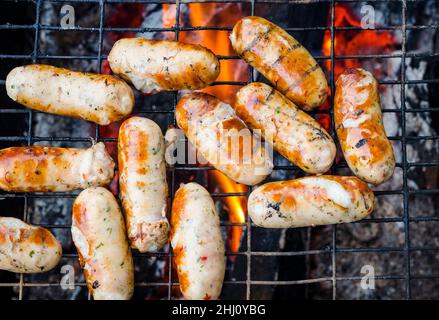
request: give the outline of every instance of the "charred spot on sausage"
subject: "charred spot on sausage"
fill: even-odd
[[[280,209],[281,202],[274,202],[276,203],[269,202],[267,205],[268,212],[264,219],[265,220],[273,217],[273,214],[275,214],[280,218],[286,219],[288,217],[284,215],[283,215]]]
[[[100,284],[98,280],[95,280],[92,284],[92,288],[94,289],[98,289],[96,288],[100,287]]]
[[[362,139],[358,141],[355,146],[357,148],[359,148],[366,144],[368,141],[367,139]]]
[[[276,203],[270,203],[266,206],[269,208],[273,209],[277,212],[279,212],[280,208],[280,203],[278,202]]]
[[[274,87],[271,87],[271,91],[270,92],[267,96],[265,100],[266,100],[267,103],[270,101],[275,92],[276,91]]]

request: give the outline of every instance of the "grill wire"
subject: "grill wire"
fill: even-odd
[[[255,15],[255,3],[288,4],[309,3],[329,3],[331,12],[331,25],[326,27],[284,28],[288,31],[330,31],[331,39],[330,56],[315,56],[316,60],[323,61],[330,59],[331,64],[330,83],[332,98],[334,94],[334,64],[336,59],[401,58],[400,80],[391,80],[379,81],[380,85],[401,85],[400,109],[383,109],[383,113],[390,112],[399,113],[401,126],[401,135],[389,137],[392,141],[401,141],[402,161],[395,165],[403,171],[403,184],[401,189],[395,190],[374,191],[377,197],[385,195],[399,195],[403,197],[403,216],[392,218],[372,218],[353,223],[370,223],[379,224],[397,222],[404,223],[404,247],[351,248],[347,247],[337,247],[336,225],[332,226],[331,245],[326,249],[285,252],[262,252],[252,251],[251,230],[253,225],[247,217],[245,223],[220,222],[222,226],[242,227],[246,235],[242,242],[247,244],[247,250],[240,252],[227,252],[226,255],[241,255],[246,257],[246,281],[224,281],[229,285],[245,285],[245,299],[251,299],[252,287],[260,285],[303,285],[315,283],[330,282],[332,287],[332,298],[337,299],[337,281],[358,281],[362,276],[337,276],[336,257],[338,253],[371,253],[398,252],[404,254],[405,271],[403,275],[376,275],[375,280],[401,280],[405,282],[405,299],[411,299],[411,279],[439,279],[439,275],[412,275],[410,269],[410,253],[414,251],[439,251],[439,246],[410,246],[409,222],[439,221],[439,217],[409,217],[408,201],[409,195],[428,194],[439,194],[439,189],[431,189],[415,190],[409,189],[407,182],[407,170],[412,167],[439,167],[439,161],[407,162],[406,143],[423,140],[439,140],[439,135],[417,137],[413,136],[406,136],[405,121],[407,112],[434,112],[439,110],[434,108],[414,108],[406,109],[405,100],[405,86],[411,84],[439,84],[439,79],[407,80],[405,58],[410,57],[418,58],[439,57],[438,53],[428,54],[406,53],[407,37],[407,30],[438,29],[439,25],[407,25],[407,3],[415,0],[389,0],[401,3],[402,24],[397,26],[377,27],[373,30],[400,30],[402,34],[401,53],[365,55],[334,56],[334,35],[336,30],[364,30],[360,27],[334,27],[335,7],[337,3],[354,3],[356,0],[313,0],[303,1],[257,0],[224,1],[218,0],[212,2],[225,3],[250,3],[251,14]],[[35,23],[31,25],[16,25],[8,24],[0,25],[0,30],[34,30],[35,34],[32,54],[0,54],[0,63],[5,59],[26,59],[36,63],[41,59],[72,59],[97,61],[99,73],[106,56],[102,53],[104,32],[174,32],[177,41],[180,31],[214,30],[223,31],[231,31],[232,27],[180,27],[179,22],[181,4],[203,2],[182,0],[177,1],[105,0],[57,0],[62,3],[94,3],[99,5],[99,27],[72,27],[69,31],[86,31],[99,33],[98,56],[82,56],[40,55],[38,48],[40,30],[66,31],[62,27],[44,25],[40,23],[41,6],[45,0],[23,0],[35,4]],[[332,276],[300,280],[284,281],[257,281],[251,279],[251,258],[257,256],[309,256],[321,254],[331,254]],[[176,24],[170,28],[113,28],[104,26],[105,12],[105,4],[122,4],[125,3],[162,4],[176,4]],[[0,108],[0,114],[27,114],[28,123],[27,136],[0,136],[0,142],[10,142],[25,143],[30,146],[39,141],[90,142],[90,138],[68,137],[41,137],[32,135],[33,130],[32,126],[34,111],[26,108],[14,109],[4,109]],[[168,286],[167,298],[171,300],[173,287],[178,285],[178,279],[172,279],[172,250],[168,252],[150,253],[143,254],[133,253],[134,257],[166,257],[169,267],[168,282],[137,282],[135,287],[146,286]],[[24,198],[23,220],[30,222],[28,201],[32,198],[75,198],[77,193],[59,193],[27,193],[19,194],[7,193],[1,194],[0,198]],[[23,274],[20,274],[18,282],[8,283],[0,283],[0,287],[18,287],[18,299],[23,299],[23,288],[41,286],[41,287],[60,286],[59,283],[44,282],[40,283],[25,282]],[[170,169],[171,179],[171,200],[176,192],[175,179],[176,170],[211,170],[213,167],[202,167],[187,165],[177,165]],[[212,193],[213,198],[233,196],[247,197],[253,188],[249,188],[248,193]],[[99,126],[95,125],[95,141],[116,142],[115,138],[100,137]],[[336,140],[332,107],[329,111],[315,111],[310,114],[330,114],[332,121],[331,134]],[[244,85],[248,82],[218,81],[212,85]],[[145,112],[135,112],[141,115],[156,113],[173,113],[173,110],[149,110]],[[48,229],[69,229],[70,225],[57,225],[40,224]],[[274,166],[274,170],[298,170],[294,165]],[[239,56],[218,56],[220,60],[239,59]],[[178,92],[173,92],[173,109],[177,103]],[[76,259],[77,254],[63,254],[63,258]],[[345,167],[345,163],[333,165],[332,170]],[[254,71],[250,68],[250,79],[254,82]],[[75,283],[75,286],[86,286],[86,283]],[[5,80],[0,80],[0,85],[5,86]],[[368,0],[369,4],[381,0]]]

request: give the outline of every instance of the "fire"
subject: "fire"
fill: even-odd
[[[228,196],[221,199],[229,213],[229,221],[233,223],[242,223],[246,221],[247,201],[247,197],[241,196]],[[209,173],[209,177],[215,185],[215,187],[219,192],[228,193],[245,193],[248,191],[248,187],[244,185],[235,182],[217,170],[211,170]],[[243,232],[243,227],[239,226],[232,226],[228,228],[228,235],[230,250],[236,253],[239,249]]]
[[[395,43],[394,35],[388,31],[378,31],[370,30],[350,30],[336,31],[334,35],[334,54],[338,56],[344,56],[372,54],[381,54],[393,51],[393,46]],[[335,10],[334,27],[361,27],[361,21],[352,11],[347,5],[337,4]],[[358,59],[336,59],[334,66],[334,75],[336,79],[341,72],[347,68],[358,67],[362,65]],[[331,34],[328,29],[324,36],[324,42],[322,50],[325,56],[331,56]],[[331,72],[331,60],[326,60],[326,69]],[[331,26],[331,15],[329,15],[329,20],[328,25]]]

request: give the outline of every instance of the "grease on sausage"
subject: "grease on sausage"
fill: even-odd
[[[135,88],[144,93],[149,94],[164,91],[171,91],[188,89],[192,90],[204,88],[216,80],[219,74],[220,70],[219,62],[215,54],[208,49],[202,46],[174,41],[158,40],[150,40],[142,38],[125,38],[117,41],[114,45],[108,57],[112,71],[133,84]]]
[[[8,96],[15,101],[27,107],[44,112],[84,119],[102,125],[107,125],[123,118],[132,112],[134,101],[134,96],[131,88],[123,81],[112,76],[98,74],[79,72],[47,65],[39,65],[35,64],[15,68],[7,75],[6,86]]]
[[[395,161],[392,146],[388,139],[383,125],[379,93],[378,90],[378,83],[371,73],[363,69],[347,69],[337,78],[334,105],[334,115],[336,130],[345,159],[350,168],[356,176],[367,182],[375,184],[379,184],[389,179],[393,174],[395,166]]]
[[[259,187],[250,194],[248,202],[248,213],[254,223],[259,226],[269,228],[290,228],[332,224],[350,222],[362,219],[367,216],[373,211],[374,201],[374,194],[364,182],[355,177],[348,177],[324,175],[320,176],[312,176],[288,181],[270,182]]]
[[[83,189],[92,186],[104,186],[110,183],[114,173],[114,162],[107,152],[104,144],[101,142],[87,149],[65,148],[59,148],[42,146],[14,147],[0,150],[0,189],[7,191],[18,192],[41,192],[64,191],[79,189]]]
[[[54,268],[59,263],[62,253],[62,248],[60,244],[50,231],[44,228],[30,225],[16,218],[4,217],[0,217],[0,269],[18,273],[39,273],[46,272]]]
[[[273,88],[263,83],[252,83],[239,90],[236,97],[235,108],[238,116],[251,128],[260,130],[265,140],[273,144],[275,149],[282,155],[305,171],[313,174],[326,172],[331,166],[334,160],[336,152],[336,147],[331,137],[320,125],[317,121],[296,107],[296,105]]]
[[[186,300],[216,300],[220,295],[225,273],[225,252],[224,243],[221,234],[219,215],[216,211],[213,200],[206,189],[195,183],[189,183],[180,187],[175,194],[172,208],[171,225],[171,242],[174,252],[181,292]]]
[[[72,238],[77,249],[80,263],[83,269],[88,288],[95,300],[127,300],[131,298],[134,288],[134,276],[132,255],[128,245],[123,217],[115,198],[106,188],[98,187],[83,190],[76,199],[73,206],[72,227]]]
[[[161,248],[167,243],[168,237],[169,225],[166,218],[168,189],[166,181],[166,168],[164,156],[165,149],[164,140],[160,127],[154,122],[146,118],[132,117],[122,124],[119,131],[118,148],[118,153],[120,177],[120,194],[127,224],[128,238],[132,248],[137,248],[140,252],[155,251]]]
[[[230,36],[231,43],[235,51],[248,63],[260,72],[283,94],[301,108],[308,111],[314,109],[322,104],[326,100],[328,88],[327,82],[324,73],[318,64],[308,51],[295,39],[284,30],[271,22],[261,17],[250,16],[242,19],[236,23]]]

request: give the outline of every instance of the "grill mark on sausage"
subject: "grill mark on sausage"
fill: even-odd
[[[364,110],[362,109],[358,110],[360,111],[355,112],[355,116],[358,116],[362,114],[363,112],[364,114]]]
[[[319,67],[318,63],[315,64],[315,65],[310,68],[306,71],[305,72],[303,76],[304,77],[308,76],[311,73],[318,69]]]
[[[368,141],[368,139],[362,139],[358,141],[355,146],[357,148],[359,148],[366,144]]]
[[[265,100],[266,103],[268,103],[274,94],[275,92],[275,88],[273,87],[271,87],[271,91],[270,92],[267,96]]]
[[[303,73],[302,78],[298,81],[292,84],[287,88],[286,92],[290,90],[291,88],[296,87],[301,85],[310,74],[318,69],[319,67],[318,63],[316,63],[316,64],[308,69]]]
[[[362,192],[364,191],[359,190],[361,191],[359,191],[362,197],[364,205],[366,210],[369,210],[370,208],[367,202],[366,195]]]
[[[328,135],[322,128],[318,127],[313,127],[313,126],[309,124],[305,124],[312,130],[315,135],[316,136],[309,141],[315,141],[313,140],[319,139],[330,140],[330,136],[328,136]]]
[[[195,71],[194,72],[194,74],[196,77],[203,85],[206,84],[205,82],[196,71],[193,65],[191,63],[190,66],[191,70]]]
[[[252,48],[261,41],[261,39],[270,33],[274,30],[274,27],[270,26],[268,30],[265,32],[261,34],[254,38],[248,46],[244,49],[240,55],[243,56],[246,54],[244,53],[251,51]]]
[[[273,62],[270,66],[270,68],[272,68],[276,65],[278,64],[287,56],[292,52],[296,50],[301,47],[302,47],[300,43],[296,43],[296,44],[290,47],[284,55],[280,55],[277,60]]]

